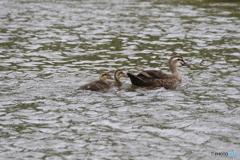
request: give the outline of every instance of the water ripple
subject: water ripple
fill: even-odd
[[[62,0],[57,3],[53,1],[49,2],[20,1],[16,2],[2,1],[0,7],[0,59],[0,105],[1,157],[5,159],[70,159],[194,159],[212,159],[211,152],[235,152],[239,145],[239,92],[239,39],[240,35],[239,16],[239,4],[234,2],[222,3],[203,1],[151,1],[147,2],[127,1],[68,1]],[[121,69],[126,72],[138,73],[132,68],[159,69],[169,73],[168,64],[168,58],[175,54],[182,55],[187,62],[194,64],[194,68],[179,68],[183,81],[176,89],[168,90],[161,88],[149,89],[132,86],[129,79],[123,79],[124,83],[120,88],[114,87],[107,92],[75,91],[78,87],[90,81],[98,79],[99,74],[103,71],[109,71],[112,75],[116,69]]]

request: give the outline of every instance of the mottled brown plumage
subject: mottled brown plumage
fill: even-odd
[[[174,87],[181,83],[182,78],[180,74],[179,73],[177,68],[181,66],[187,66],[192,67],[192,65],[190,65],[184,62],[183,58],[180,56],[174,56],[170,58],[169,63],[169,67],[172,73],[173,74],[168,74],[161,72],[163,71],[151,70],[138,70],[141,72],[137,75],[133,75],[132,73],[127,73],[128,76],[131,80],[132,84],[139,86],[150,87],[163,87],[167,89],[173,88]]]
[[[94,81],[86,84],[80,87],[79,90],[85,90],[98,91],[102,91],[106,90],[110,88],[110,84],[105,80],[108,79],[113,79],[108,72],[104,72],[99,75],[99,80]]]
[[[112,86],[120,86],[124,83],[119,79],[122,77],[127,77],[124,73],[124,72],[120,70],[116,70],[114,73],[114,75],[115,81],[109,81],[108,83]]]

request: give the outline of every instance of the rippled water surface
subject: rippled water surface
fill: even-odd
[[[240,3],[236,1],[213,0],[151,1],[129,0],[119,1],[78,0],[72,1],[63,0],[55,1],[15,1],[1,0],[0,5],[0,154],[2,159],[44,159],[48,160],[73,159],[171,159],[240,159],[240,111],[239,103],[240,95]],[[132,68],[159,69],[169,73],[167,61],[172,55],[182,55],[185,60],[196,67],[188,68],[183,67],[179,69],[183,79],[182,83],[175,89],[169,90],[162,88],[149,89],[132,86],[129,79],[121,79],[125,82],[121,88],[115,87],[106,92],[76,91],[78,87],[90,81],[97,79],[100,72],[105,71],[112,73],[117,69],[121,69],[126,72],[138,73]],[[213,156],[211,152],[235,152],[239,155],[229,157]]]

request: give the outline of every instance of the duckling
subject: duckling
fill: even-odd
[[[120,86],[124,83],[119,79],[122,77],[127,77],[127,75],[125,75],[123,71],[119,70],[116,70],[114,73],[114,75],[115,81],[109,81],[109,84],[112,86]]]
[[[115,79],[111,76],[110,75],[108,72],[104,72],[99,75],[99,80],[94,81],[86,84],[80,87],[79,90],[85,90],[98,91],[102,91],[106,90],[110,88],[110,84],[105,80],[108,79],[113,79],[111,80]]]
[[[128,77],[130,77],[132,84],[138,86],[151,87],[149,88],[159,87],[163,87],[166,89],[168,89],[176,87],[182,80],[182,78],[179,72],[178,71],[178,67],[183,66],[193,67],[193,65],[187,64],[183,59],[181,56],[174,56],[170,58],[169,63],[169,67],[172,73],[173,74],[168,74],[161,72],[163,71],[151,70],[138,70],[141,72],[137,75],[133,75],[132,73],[127,73]]]

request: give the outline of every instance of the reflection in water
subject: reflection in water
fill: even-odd
[[[53,1],[49,2],[41,1],[24,1],[12,2],[7,0],[0,2],[0,59],[0,110],[1,150],[0,154],[3,159],[27,159],[105,159],[179,159],[183,158],[190,159],[211,159],[211,152],[239,152],[239,98],[239,40],[240,34],[239,17],[239,3],[232,1],[159,1],[98,1]],[[106,92],[93,92],[89,91],[75,92],[78,87],[96,78],[103,70],[112,73],[118,68],[125,72],[132,71],[136,67],[144,69],[161,69],[165,72],[170,73],[166,61],[173,55],[182,55],[186,61],[196,66],[191,69],[180,68],[183,80],[180,86],[172,90],[161,88],[150,89],[133,86],[127,78],[121,87],[114,87]]]

